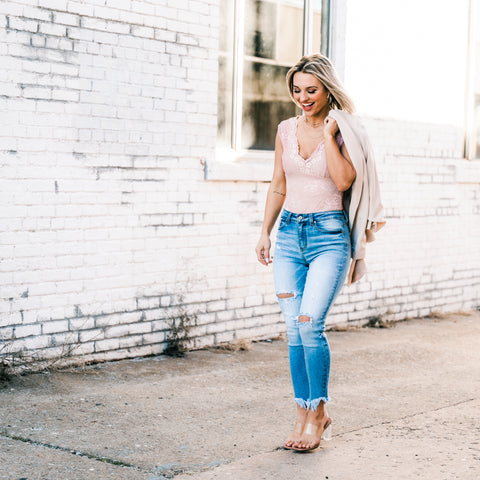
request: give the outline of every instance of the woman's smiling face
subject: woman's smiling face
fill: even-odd
[[[294,74],[293,81],[293,95],[296,102],[308,116],[319,116],[325,109],[327,114],[329,110],[328,92],[323,85],[314,75],[308,73],[298,72]]]

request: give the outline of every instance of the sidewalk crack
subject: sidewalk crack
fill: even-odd
[[[395,422],[434,412],[437,412],[449,408],[454,407],[474,401],[479,399],[475,398],[472,398],[464,400],[458,402],[433,409],[414,413],[390,420],[381,422],[374,424],[362,426],[362,427],[343,432],[332,436],[335,437],[340,437],[346,434],[353,433],[361,431],[365,429],[373,428],[377,426],[393,424]]]
[[[25,437],[8,433],[7,431],[0,431],[0,436],[13,440],[29,444],[35,446],[39,446],[72,454],[78,456],[117,466],[135,469],[138,471],[144,471],[142,468],[130,463],[105,457],[100,456],[86,452],[81,451],[48,443],[35,440]]]

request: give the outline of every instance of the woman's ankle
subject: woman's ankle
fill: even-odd
[[[302,410],[297,410],[296,419],[296,423],[305,424],[306,421],[308,416],[308,412],[306,410],[300,411]]]
[[[315,410],[309,410],[307,417],[307,422],[312,423],[321,423],[323,419],[327,416],[326,410],[323,403]]]

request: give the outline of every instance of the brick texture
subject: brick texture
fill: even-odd
[[[214,0],[166,1],[13,0],[0,3],[0,163],[1,167],[0,190],[0,337],[4,342],[0,354],[25,349],[50,359],[64,343],[73,345],[72,355],[98,361],[162,353],[172,318],[189,317],[193,324],[191,348],[248,337],[273,337],[285,331],[273,290],[271,272],[256,263],[254,252],[263,211],[267,182],[204,181],[205,163],[214,156],[216,137],[218,2]],[[344,289],[328,320],[329,324],[364,323],[374,316],[394,320],[442,311],[476,308],[480,297],[480,203],[478,167],[462,159],[462,131],[449,127],[372,119],[364,119],[375,146],[389,224],[368,251],[370,273],[364,281]]]

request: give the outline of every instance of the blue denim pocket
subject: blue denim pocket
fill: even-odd
[[[286,226],[290,223],[288,219],[288,213],[285,211],[283,211],[280,218],[278,229],[279,230],[283,229]]]
[[[286,220],[282,220],[281,218],[278,228],[279,231],[285,228],[288,224],[288,223]]]

